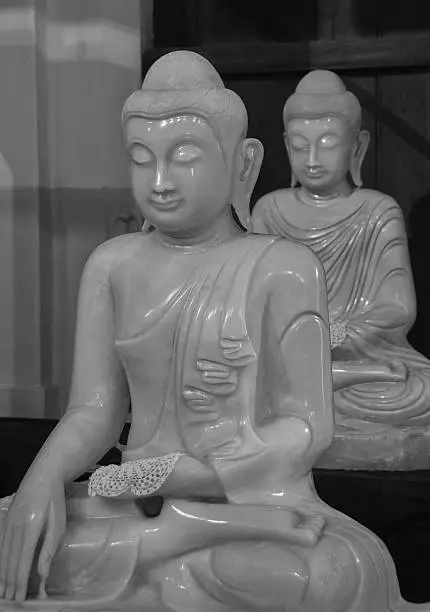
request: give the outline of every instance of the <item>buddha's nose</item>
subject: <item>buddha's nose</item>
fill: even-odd
[[[307,167],[310,168],[314,167],[319,165],[318,152],[318,150],[316,146],[311,146],[309,149],[309,153],[307,163]]]
[[[168,168],[167,164],[163,163],[156,164],[157,165],[153,188],[155,192],[159,193],[167,191],[170,191],[174,189],[174,185],[169,178]]]

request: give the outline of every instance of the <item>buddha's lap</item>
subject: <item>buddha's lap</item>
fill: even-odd
[[[318,544],[311,548],[300,547],[278,542],[233,542],[211,549],[211,566],[215,579],[227,588],[240,593],[247,593],[250,599],[260,598],[259,604],[264,604],[266,609],[284,609],[286,602],[298,605],[302,602],[311,608],[314,601],[316,611],[323,602],[327,602],[336,609],[347,609],[355,597],[359,586],[359,574],[354,556],[347,546],[332,536],[323,536]]]
[[[194,579],[191,588],[203,591],[209,598],[224,599],[227,605],[231,605],[231,597],[237,598],[253,610],[252,604],[258,603],[257,609],[278,610],[284,609],[286,601],[297,605],[305,599],[308,606],[315,602],[315,611],[323,601],[329,603],[336,609],[347,610],[357,593],[360,581],[357,565],[352,550],[334,536],[323,536],[315,547],[306,548],[273,541],[239,541],[204,547],[160,562],[155,560],[157,576],[152,575],[151,564],[147,560],[139,567],[135,567],[135,572],[140,578],[136,584],[137,590],[160,589],[166,581],[173,583],[177,580],[177,572],[172,570],[172,564],[188,567]],[[71,592],[64,583],[64,577],[57,572],[57,579],[51,580],[50,587],[51,593],[67,595]],[[69,551],[77,559],[76,541],[70,543]],[[126,558],[121,554],[116,562],[122,566]],[[88,566],[89,557],[82,557],[82,567]],[[64,563],[65,568],[75,564],[70,559]],[[67,556],[68,552],[63,545],[61,557]],[[143,539],[139,547],[146,547]],[[95,585],[94,591],[99,592],[99,586]],[[112,549],[118,546],[117,542],[112,544]],[[160,548],[164,548],[164,542],[160,541]],[[182,585],[178,579],[178,589]],[[112,568],[110,575],[116,573]]]
[[[338,517],[330,518],[321,538],[315,546],[301,546],[278,540],[230,540],[216,545],[202,542],[187,550],[179,550],[173,546],[170,555],[166,553],[166,545],[176,532],[172,525],[164,524],[163,513],[157,518],[149,519],[139,514],[134,504],[113,502],[94,498],[68,499],[70,519],[59,550],[54,560],[55,570],[48,581],[48,593],[73,597],[73,590],[68,587],[88,564],[103,567],[103,575],[109,579],[135,575],[140,576],[138,590],[160,588],[173,564],[188,566],[197,579],[192,588],[204,591],[210,597],[222,597],[222,592],[233,593],[253,609],[253,598],[268,610],[284,609],[285,602],[298,603],[306,601],[306,610],[334,609],[347,610],[359,592],[362,581],[369,581],[369,558],[380,558],[379,566],[385,572],[384,550],[373,534],[346,518]],[[93,585],[87,584],[85,590],[89,597],[100,591],[100,581],[104,577],[100,575]],[[156,575],[150,570],[152,566],[158,567]],[[155,554],[152,565],[149,549]],[[113,585],[108,590],[114,592],[117,588]],[[180,542],[190,542],[187,537]],[[173,572],[171,580],[176,580]],[[62,567],[68,568],[65,574]]]

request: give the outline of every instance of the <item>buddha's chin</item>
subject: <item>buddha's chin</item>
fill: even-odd
[[[145,209],[141,208],[143,215],[150,223],[156,227],[164,227],[167,229],[174,228],[182,225],[185,217],[189,216],[184,208],[184,204],[183,200],[179,200],[166,205],[146,206]]]
[[[331,186],[327,184],[327,177],[325,173],[322,172],[314,175],[306,175],[303,180],[303,184],[309,188],[319,188],[323,190],[329,190]]]
[[[327,184],[327,178],[324,174],[319,176],[312,177],[306,177],[306,179],[300,182],[305,191],[312,195],[319,197],[328,197],[334,193],[336,193],[336,187],[332,184]]]

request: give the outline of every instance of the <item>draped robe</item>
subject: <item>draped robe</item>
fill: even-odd
[[[143,458],[176,451],[183,452],[205,461],[220,454],[235,453],[246,441],[247,453],[258,452],[262,445],[251,427],[260,416],[254,413],[251,388],[256,386],[257,355],[259,351],[258,332],[250,335],[248,293],[254,270],[261,257],[278,239],[271,237],[245,237],[223,245],[213,262],[200,268],[185,284],[153,325],[132,338],[115,342],[127,375],[131,394],[132,405],[139,407],[147,387],[151,384],[155,390],[150,399],[152,403],[146,422],[147,433],[140,448],[125,449],[123,459]],[[173,338],[170,362],[166,364],[157,348],[168,337]],[[230,372],[227,377],[217,378],[216,373],[219,369]],[[157,382],[155,375],[164,380],[164,385]]]
[[[49,599],[27,604],[34,611],[93,610],[163,612],[202,610],[213,612],[266,610],[272,612],[293,608],[298,611],[387,612],[407,609],[402,604],[393,564],[383,544],[366,529],[322,503],[315,494],[309,475],[307,495],[297,497],[297,511],[313,516],[321,515],[328,521],[316,546],[302,546],[277,539],[231,540],[216,546],[195,546],[194,531],[163,508],[160,516],[149,521],[140,515],[134,503],[91,498],[68,499],[68,527],[47,583]],[[144,353],[149,354],[155,364],[150,376],[159,370],[167,385],[155,385],[161,393],[152,395],[153,419],[147,420],[148,433],[141,448],[127,449],[125,458],[130,459],[178,449],[213,465],[238,516],[244,511],[234,500],[238,468],[249,461],[258,469],[258,456],[270,447],[274,462],[273,469],[278,488],[290,467],[286,432],[294,418],[277,419],[274,442],[258,434],[264,425],[265,411],[260,411],[259,401],[268,404],[274,396],[271,417],[276,416],[276,400],[282,404],[288,389],[283,378],[264,367],[267,384],[256,398],[258,364],[264,363],[270,351],[277,351],[280,340],[268,342],[261,324],[267,313],[264,304],[248,300],[257,265],[279,241],[266,237],[247,236],[233,244],[224,245],[213,263],[200,269],[142,333],[116,343],[127,374],[133,401],[138,405]],[[162,371],[154,350],[165,334],[173,339],[174,352]],[[200,363],[210,374],[217,365],[231,369],[228,377],[215,381],[201,376]],[[310,316],[320,316],[310,297],[308,309],[293,316],[292,327]],[[256,509],[265,505],[259,490],[250,492]],[[272,510],[281,516],[288,511],[280,501]],[[303,256],[303,250],[285,250],[291,255]],[[1,608],[7,611],[16,609],[13,602]],[[0,518],[8,503],[5,499],[0,506]],[[278,400],[272,388],[278,385]],[[181,542],[192,545],[177,549]]]
[[[332,353],[333,360],[359,361],[377,364],[387,364],[394,361],[404,362],[409,372],[405,382],[371,383],[357,385],[335,392],[336,422],[339,430],[343,428],[363,430],[363,422],[378,423],[394,426],[409,425],[426,425],[430,423],[430,362],[410,346],[407,340],[407,334],[415,318],[415,298],[402,213],[396,202],[387,196],[372,190],[357,190],[342,202],[333,200],[332,205],[348,211],[330,219],[325,210],[314,205],[313,219],[304,226],[300,210],[312,205],[301,200],[298,189],[289,189],[267,194],[257,205],[253,215],[254,231],[288,237],[308,246],[317,254],[323,264],[326,276],[331,323],[343,326],[346,332],[345,340]]]

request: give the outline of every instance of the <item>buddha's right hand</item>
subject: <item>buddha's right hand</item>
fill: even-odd
[[[60,480],[50,479],[32,478],[23,482],[15,495],[4,521],[0,535],[0,598],[22,601],[26,598],[28,581],[37,544],[42,536],[42,543],[37,566],[42,580],[48,577],[51,561],[57,549],[66,526],[66,516],[64,484]]]
[[[409,371],[405,363],[399,360],[394,360],[387,364],[389,374],[388,374],[390,382],[404,382],[408,379]]]

